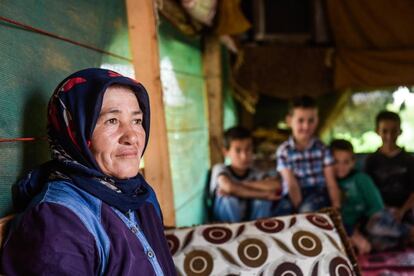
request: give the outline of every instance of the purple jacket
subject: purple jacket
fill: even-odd
[[[14,220],[11,231],[5,242],[1,257],[1,273],[8,275],[177,275],[163,231],[163,226],[157,210],[151,202],[144,203],[135,214],[136,221],[131,221],[125,216],[100,200],[66,181],[55,181],[47,184],[42,193],[36,196],[26,210]]]

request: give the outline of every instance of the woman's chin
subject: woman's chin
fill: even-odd
[[[139,170],[134,168],[135,169],[125,170],[121,170],[114,172],[111,173],[111,177],[112,176],[118,179],[126,179],[135,177],[138,174]]]

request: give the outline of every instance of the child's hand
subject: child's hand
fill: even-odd
[[[360,255],[368,254],[371,251],[372,247],[369,241],[359,233],[357,232],[356,232],[352,235],[351,240],[352,245],[356,247],[357,249],[357,253]]]
[[[397,222],[401,222],[404,215],[402,212],[402,210],[397,208],[388,208],[394,218]]]
[[[275,201],[280,199],[281,197],[280,193],[269,193],[268,197],[266,199],[268,200]]]
[[[399,210],[398,208],[395,214],[395,219],[399,222],[401,222],[403,220],[405,212],[401,207]]]
[[[222,189],[220,188],[219,188],[217,190],[217,194],[220,196],[227,196],[230,194],[226,192]]]
[[[301,206],[302,202],[302,197],[301,194],[299,198],[295,200],[291,197],[291,201],[293,206],[295,210],[299,210],[297,209]]]

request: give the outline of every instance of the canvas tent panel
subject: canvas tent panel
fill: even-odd
[[[290,99],[296,96],[307,94],[311,94],[315,97],[332,93],[332,72],[327,63],[330,53],[329,49],[320,48],[300,47],[272,46],[259,46],[261,47],[247,45],[242,49],[243,53],[240,65],[235,71],[235,79],[240,86],[252,94],[259,94],[282,99]]]
[[[208,137],[205,82],[202,69],[201,39],[197,38],[186,38],[165,21],[161,21],[159,29],[159,40],[161,67],[161,76],[163,88],[163,95],[169,143],[169,151],[174,194],[177,226],[200,224],[203,220],[202,198],[201,196],[205,181],[205,176],[209,167]]]
[[[335,62],[335,88],[338,90],[344,90],[348,88],[373,90],[371,88],[379,88],[405,85],[409,86],[414,84],[414,46],[413,49],[405,50],[349,50],[342,49],[338,50]]]
[[[326,1],[330,24],[335,41],[338,48],[363,49],[400,49],[413,47],[414,43],[414,34],[411,29],[414,24],[414,19],[412,15],[414,10],[414,2],[409,0],[390,1],[386,0],[367,0],[363,1],[355,0],[337,0],[333,1]]]
[[[203,223],[205,211],[203,208],[203,194],[205,181],[208,168],[208,156],[205,151],[199,149],[208,149],[208,145],[206,141],[208,136],[207,131],[203,130],[198,131],[184,132],[169,132],[169,147],[171,156],[176,156],[176,158],[172,158],[171,167],[173,179],[173,183],[175,198],[176,222],[176,226],[185,226]]]
[[[74,71],[89,67],[99,67],[104,66],[108,68],[120,69],[130,74],[133,66],[127,61],[112,57],[56,39],[21,29],[3,21],[0,25],[0,62],[0,137],[4,138],[25,137],[34,137],[41,138],[33,142],[0,143],[0,217],[10,212],[11,200],[10,187],[23,173],[49,158],[47,143],[44,139],[46,135],[46,108],[48,99],[58,82]],[[128,32],[125,13],[125,7],[123,1],[83,1],[73,0],[61,2],[46,0],[42,1],[0,1],[0,16],[12,19],[86,44],[130,58],[128,39]]]
[[[236,105],[233,96],[234,91],[231,85],[231,73],[230,68],[229,53],[222,47],[222,82],[223,104],[223,129],[225,130],[231,127],[236,125],[238,122],[238,117]]]
[[[327,1],[328,13],[337,49],[335,57],[335,68],[334,85],[337,90],[352,89],[368,89],[399,85],[414,85],[414,34],[411,29],[414,24],[414,2],[409,0],[394,1],[380,0],[369,0],[365,1],[351,0],[338,0],[336,1]]]

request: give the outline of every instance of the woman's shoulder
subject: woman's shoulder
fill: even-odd
[[[49,217],[63,217],[70,218],[77,217],[89,231],[93,230],[95,225],[100,222],[102,201],[99,199],[84,191],[69,181],[65,180],[55,180],[47,183],[42,192],[33,198],[31,202],[22,215],[24,217],[28,214],[49,219]]]
[[[11,223],[10,233],[6,241],[3,249],[6,255],[13,256],[13,260],[8,257],[3,258],[3,264],[7,263],[10,275],[18,274],[21,275],[35,275],[44,273],[45,271],[64,272],[72,271],[73,275],[78,273],[86,275],[91,275],[97,266],[98,260],[95,253],[96,248],[94,235],[76,213],[61,205],[49,202],[43,201],[38,204],[29,207],[22,213],[16,216],[15,220]],[[13,266],[17,263],[24,265],[21,269],[26,273],[15,273],[19,268]],[[60,266],[69,262],[76,264],[76,266]],[[59,261],[59,259],[65,259],[64,263]],[[83,273],[78,272],[85,268]]]
[[[48,182],[41,193],[35,197],[23,213],[18,215],[15,224],[16,229],[27,229],[27,227],[48,232],[50,237],[54,235],[61,237],[59,228],[72,233],[78,233],[74,235],[68,234],[67,240],[71,240],[79,235],[86,238],[88,244],[99,239],[98,245],[102,244],[106,248],[109,243],[109,239],[101,222],[102,201],[77,187],[69,181],[65,180],[58,180]],[[44,225],[40,229],[38,225]]]
[[[44,191],[35,197],[23,212],[16,215],[11,225],[11,232],[24,233],[36,236],[44,236],[44,233],[49,233],[44,237],[52,237],[55,235],[59,235],[59,229],[64,229],[68,231],[79,232],[82,228],[86,230],[89,228],[87,224],[83,218],[85,211],[81,209],[83,205],[78,203],[78,207],[77,211],[74,207],[76,201],[72,201],[68,200],[68,192],[65,197],[59,195],[57,187],[59,186],[63,187],[62,183],[57,183],[53,182],[47,184],[59,184],[54,187],[45,187]]]
[[[67,180],[57,180],[48,182],[43,191],[37,200],[34,200],[33,205],[48,204],[56,205],[58,207],[68,209],[81,219],[85,223],[87,228],[94,228],[90,225],[93,225],[95,220],[99,220],[101,216],[101,209],[102,201],[96,197],[78,187],[74,184]]]
[[[39,198],[39,202],[49,202],[69,206],[82,204],[87,206],[100,204],[101,200],[97,198],[89,193],[79,188],[71,182],[67,180],[54,180],[56,181],[51,181],[46,184],[44,189]]]

